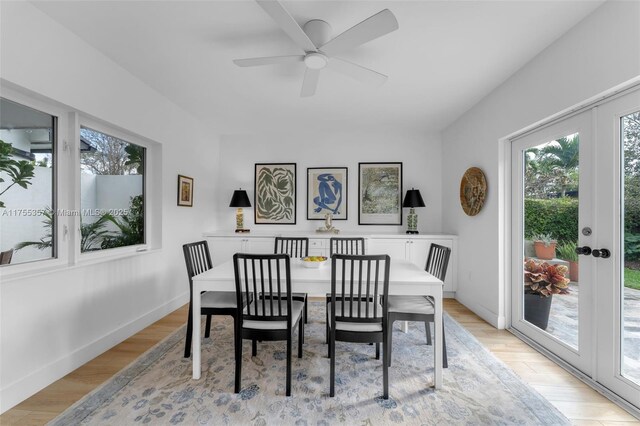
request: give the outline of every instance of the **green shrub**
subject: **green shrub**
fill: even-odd
[[[640,234],[635,234],[625,233],[624,242],[624,248],[625,260],[636,260],[640,259]]]
[[[624,216],[625,232],[635,234],[640,234],[640,199],[636,198],[625,198],[624,207]]]
[[[525,209],[525,216],[524,220],[525,230],[525,238],[532,239],[532,236],[539,234],[551,234],[557,240],[559,244],[578,241],[578,200],[574,198],[568,198],[546,199],[525,199],[524,205]]]
[[[565,242],[557,247],[556,250],[558,258],[568,261],[577,262],[578,260],[578,256],[575,250],[576,250],[577,244],[574,242]]]

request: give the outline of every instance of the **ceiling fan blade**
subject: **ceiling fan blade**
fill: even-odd
[[[302,88],[301,93],[301,97],[309,97],[315,94],[318,83],[320,73],[320,69],[313,69],[307,68],[305,74]]]
[[[294,55],[292,56],[284,56],[262,57],[242,59],[238,59],[232,60],[236,65],[242,67],[261,66],[265,65],[280,64],[300,62],[304,61],[304,55]]]
[[[295,20],[283,6],[277,0],[256,0],[258,4],[262,7],[290,38],[300,47],[306,52],[317,51],[317,47],[313,43]]]
[[[397,21],[391,10],[385,9],[342,33],[324,45],[320,47],[321,51],[329,55],[334,55],[365,43],[380,37],[400,28]]]
[[[343,74],[362,82],[378,86],[382,85],[386,81],[388,77],[385,75],[345,60],[337,58],[331,58],[328,63],[328,67],[335,71]]]

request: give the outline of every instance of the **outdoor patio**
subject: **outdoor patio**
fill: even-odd
[[[624,341],[623,345],[624,353],[623,375],[636,383],[640,383],[640,291],[625,287],[624,310]],[[573,347],[578,347],[578,305],[579,285],[575,282],[570,282],[570,294],[553,296],[547,332]]]

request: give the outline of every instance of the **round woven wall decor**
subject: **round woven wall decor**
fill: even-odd
[[[487,184],[485,176],[482,170],[476,167],[468,168],[461,179],[460,188],[460,200],[462,208],[467,215],[474,216],[478,214],[482,208],[484,204],[487,192]]]

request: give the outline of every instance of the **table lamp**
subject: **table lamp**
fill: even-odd
[[[403,207],[410,207],[409,213],[407,217],[407,234],[418,234],[417,226],[418,218],[415,212],[415,207],[426,207],[419,191],[413,188],[410,190],[408,190],[403,201]]]
[[[243,207],[251,207],[251,205],[246,191],[239,189],[234,191],[229,207],[237,208],[236,215],[236,233],[245,233],[251,231],[248,229],[243,229]]]

